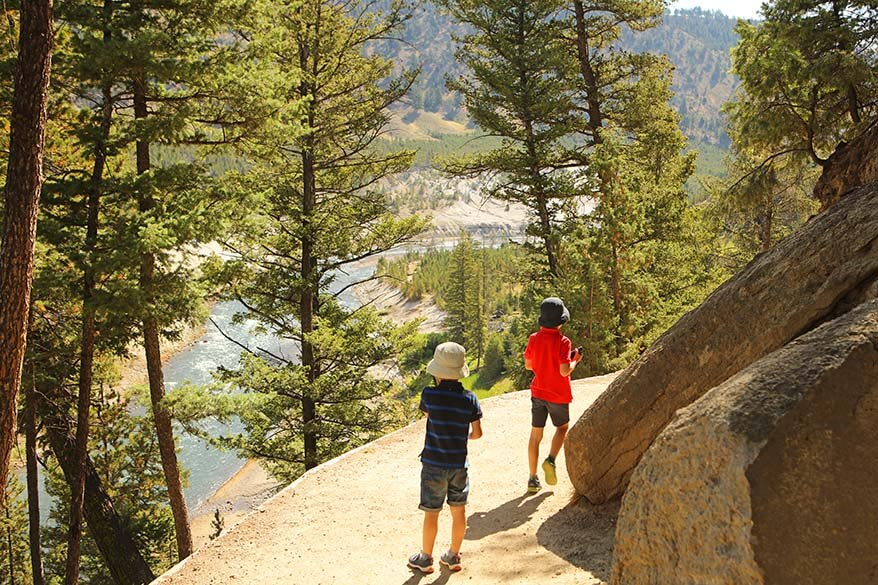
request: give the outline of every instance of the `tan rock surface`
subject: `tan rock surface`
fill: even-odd
[[[464,570],[453,576],[438,568],[433,575],[421,577],[406,567],[407,556],[419,549],[422,514],[417,508],[420,464],[417,457],[423,444],[424,419],[315,469],[264,504],[259,510],[156,581],[164,585],[229,584],[301,584],[362,583],[366,584],[463,582],[475,584],[514,583],[595,584],[607,581],[617,506],[594,507],[585,502],[570,504],[572,489],[560,464],[558,484],[530,497],[524,493],[527,476],[526,447],[530,424],[529,392],[523,391],[483,400],[485,436],[470,444],[472,490],[467,511],[469,526],[463,548]],[[575,382],[572,412],[577,415],[606,387],[612,375]],[[446,510],[441,517],[435,555],[447,548],[450,535],[450,516]],[[548,436],[542,450],[548,450]]]
[[[608,389],[572,427],[567,440],[567,469],[576,490],[593,502],[601,502],[620,496],[642,455],[680,407],[684,407],[749,364],[775,350],[816,325],[848,301],[846,297],[874,280],[878,274],[878,185],[851,194],[768,251],[754,259],[744,270],[721,286],[703,304],[683,317],[617,378]]]
[[[806,335],[753,364],[678,413],[639,463],[623,498],[616,534],[612,576],[613,585],[750,585],[873,584],[878,582],[878,488],[873,481],[878,459],[878,302],[874,300]]]

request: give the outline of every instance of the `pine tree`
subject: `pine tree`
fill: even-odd
[[[575,212],[573,186],[562,169],[570,165],[562,143],[573,131],[573,91],[567,70],[569,65],[560,40],[564,34],[563,22],[556,17],[562,3],[551,0],[448,0],[442,2],[456,20],[472,31],[458,39],[460,44],[456,56],[466,69],[466,75],[448,81],[449,89],[459,92],[473,121],[487,133],[502,138],[500,147],[481,154],[448,159],[443,166],[446,171],[459,176],[490,175],[496,179],[487,189],[488,196],[525,205],[532,215],[527,230],[529,245],[545,260],[534,265],[539,278],[558,276],[560,243]]]
[[[146,352],[153,412],[177,533],[180,559],[191,553],[192,546],[170,418],[162,403],[164,392],[160,347],[162,337],[174,337],[184,324],[200,317],[204,295],[192,259],[192,251],[224,230],[228,202],[196,152],[193,163],[178,154],[166,162],[155,156],[154,144],[176,145],[219,145],[239,141],[265,112],[251,109],[264,97],[252,82],[260,73],[238,30],[243,24],[241,3],[185,0],[127,5],[107,1],[81,0],[65,4],[61,14],[74,33],[70,48],[63,56],[62,70],[77,104],[85,104],[76,134],[90,160],[86,175],[64,175],[58,186],[58,207],[66,206],[70,224],[82,228],[83,255],[74,245],[67,248],[83,272],[83,322],[77,438],[79,463],[84,460],[95,333],[116,343],[111,350],[121,353],[127,344],[120,339],[139,329]],[[78,518],[71,517],[71,561],[68,582],[75,580],[75,547]],[[84,218],[76,217],[80,198],[85,209]],[[115,172],[111,181],[104,174],[109,165]],[[271,100],[263,100],[259,107],[273,109]]]
[[[733,71],[741,80],[741,88],[736,100],[726,105],[740,148],[755,147],[763,151],[763,161],[790,157],[800,164],[825,165],[826,159],[842,141],[850,141],[870,127],[878,117],[878,68],[875,63],[874,48],[878,35],[875,25],[878,15],[874,2],[857,0],[835,0],[831,2],[818,2],[803,0],[776,0],[763,6],[763,20],[756,24],[740,21],[736,29],[741,39],[732,53]]]
[[[28,585],[32,583],[28,553],[27,528],[28,520],[25,501],[22,496],[24,487],[15,475],[11,475],[3,494],[3,499],[0,503],[0,582],[18,585]]]
[[[224,520],[220,513],[219,508],[216,507],[213,520],[211,522],[211,527],[213,530],[209,537],[210,540],[214,540],[219,537],[222,533],[225,527]]]
[[[639,283],[664,269],[655,264],[655,246],[678,237],[687,198],[682,186],[693,170],[694,157],[681,155],[686,140],[679,129],[679,117],[670,106],[671,67],[666,58],[646,53],[635,54],[618,48],[623,25],[634,31],[643,31],[659,23],[664,3],[651,0],[640,2],[612,2],[600,7],[587,6],[579,0],[574,0],[568,8],[569,56],[578,65],[574,77],[577,104],[581,113],[577,122],[577,130],[585,139],[572,150],[572,157],[580,162],[581,182],[594,197],[595,209],[586,217],[590,260],[598,263],[613,303],[613,332],[616,352],[622,352],[626,343],[642,329],[635,311],[643,314],[645,289]]]
[[[817,177],[816,168],[808,165],[802,165],[791,159],[780,158],[765,162],[765,153],[757,154],[751,149],[741,151],[736,149],[730,154],[728,162],[731,178],[725,181],[715,180],[706,182],[710,195],[709,204],[711,212],[721,223],[721,229],[733,245],[734,263],[729,267],[735,270],[740,269],[758,253],[767,251],[773,244],[799,227],[818,209],[811,195]]]
[[[469,339],[471,306],[478,301],[473,295],[474,291],[472,285],[475,270],[474,257],[474,243],[471,237],[465,232],[461,232],[459,239],[452,251],[451,270],[447,277],[448,281],[445,290],[448,292],[444,295],[446,316],[445,323],[451,340],[464,345],[468,343]]]
[[[4,193],[2,238],[0,242],[0,328],[0,438],[0,493],[4,492],[12,447],[15,443],[18,396],[26,342],[27,320],[32,282],[37,218],[42,181],[42,170],[47,98],[53,34],[52,0],[36,0],[22,5],[18,51],[10,124],[9,152]]]
[[[221,378],[246,390],[253,399],[253,409],[240,413],[248,433],[233,442],[245,455],[265,459],[275,476],[288,480],[385,430],[389,413],[381,401],[391,382],[370,378],[367,369],[393,356],[400,341],[412,331],[412,326],[400,329],[382,321],[370,308],[351,310],[338,301],[343,291],[333,285],[338,275],[354,263],[403,243],[422,230],[424,223],[419,218],[395,219],[378,184],[381,178],[409,167],[412,152],[379,153],[373,146],[390,118],[386,107],[400,99],[410,84],[411,76],[388,80],[392,64],[363,50],[373,39],[391,37],[405,17],[402,2],[391,2],[383,12],[347,2],[310,0],[276,3],[262,7],[277,26],[256,42],[270,44],[282,96],[296,106],[273,118],[278,132],[264,135],[249,155],[254,170],[240,181],[243,189],[259,196],[249,211],[251,231],[227,242],[238,258],[222,266],[219,276],[229,284],[229,294],[247,308],[240,318],[252,318],[284,342],[278,350],[244,352],[239,370],[222,372]]]

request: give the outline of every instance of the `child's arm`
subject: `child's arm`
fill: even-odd
[[[581,356],[577,347],[577,349],[573,351],[573,358],[568,362],[562,362],[560,365],[560,376],[566,377],[570,375],[573,371],[578,363],[581,359]]]
[[[525,356],[524,361],[524,367],[526,370],[533,371],[533,364],[531,360]]]
[[[481,438],[483,434],[480,420],[476,420],[471,423],[471,431],[469,435],[469,439],[476,439]]]

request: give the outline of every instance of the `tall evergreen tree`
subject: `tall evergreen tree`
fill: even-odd
[[[2,239],[0,243],[0,298],[5,299],[0,305],[0,418],[0,493],[4,493],[11,451],[16,439],[18,396],[25,350],[29,302],[32,283],[37,217],[42,180],[43,149],[53,33],[52,0],[33,0],[22,3],[17,64],[10,122],[10,137],[5,188]]]
[[[445,321],[451,339],[465,346],[470,356],[476,357],[477,367],[481,364],[487,320],[485,298],[485,266],[484,255],[473,238],[466,232],[461,232],[459,241],[452,250],[452,264],[451,273],[444,276],[448,281],[445,285],[444,307],[447,314]]]
[[[647,251],[652,243],[674,239],[679,233],[680,223],[687,201],[682,186],[692,171],[693,158],[681,155],[686,140],[678,128],[679,117],[670,106],[671,67],[666,58],[646,53],[632,53],[618,47],[623,26],[637,32],[658,25],[665,4],[659,0],[621,1],[594,7],[575,0],[567,6],[569,57],[577,65],[574,77],[578,110],[577,133],[583,138],[572,151],[572,157],[580,161],[585,188],[593,194],[596,209],[588,215],[591,259],[599,264],[612,300],[616,351],[622,351],[627,340],[636,335],[635,311],[644,306],[642,295],[645,291],[637,286],[638,275],[663,270],[653,264],[655,257]]]
[[[289,479],[383,431],[388,414],[377,402],[389,388],[389,381],[370,378],[367,369],[393,356],[396,344],[407,332],[382,321],[368,308],[352,310],[340,303],[336,277],[359,261],[400,244],[420,232],[424,224],[419,218],[395,219],[378,184],[381,178],[407,168],[413,156],[408,152],[379,153],[373,147],[389,119],[386,107],[402,98],[412,79],[409,75],[387,81],[392,64],[365,51],[371,41],[393,35],[406,15],[402,2],[391,1],[385,10],[377,10],[373,3],[318,0],[282,2],[263,7],[277,25],[270,34],[253,42],[270,44],[283,96],[296,107],[280,111],[275,120],[276,132],[264,135],[250,154],[254,171],[243,180],[244,188],[258,194],[259,200],[248,209],[255,231],[227,242],[238,257],[222,267],[222,275],[230,285],[230,295],[245,305],[244,317],[254,319],[291,346],[278,351],[244,354],[240,370],[223,373],[223,379],[244,388],[257,398],[255,411],[241,413],[248,434],[235,443],[245,454],[265,459],[276,476]]]
[[[791,158],[805,164],[824,166],[828,157],[842,141],[851,141],[878,120],[878,54],[875,49],[878,38],[878,8],[869,0],[776,0],[763,5],[763,20],[757,23],[739,22],[736,29],[741,39],[732,54],[733,70],[741,80],[739,95],[727,108],[741,148],[756,147],[764,151],[763,162],[779,158]]]
[[[466,75],[448,81],[448,88],[459,92],[472,119],[487,133],[502,138],[501,147],[485,153],[446,161],[445,170],[459,176],[490,176],[494,178],[487,190],[488,196],[525,205],[532,215],[526,232],[531,238],[528,243],[544,261],[536,265],[541,278],[558,276],[560,242],[575,214],[574,189],[568,174],[561,171],[570,163],[562,142],[573,132],[573,89],[567,71],[569,66],[561,41],[565,25],[557,16],[562,3],[554,0],[449,0],[441,2],[470,32],[458,38],[457,58],[466,68]]]
[[[18,585],[29,585],[33,583],[29,569],[27,533],[27,524],[28,520],[25,501],[22,497],[24,487],[13,474],[8,482],[0,506],[0,582]]]
[[[244,54],[243,36],[237,34],[242,5],[234,2],[146,2],[129,5],[103,0],[83,0],[66,4],[62,15],[74,32],[70,50],[64,54],[63,72],[78,104],[85,104],[76,136],[90,163],[86,172],[65,176],[58,186],[60,207],[67,206],[69,219],[82,243],[82,251],[71,245],[67,249],[82,271],[83,316],[79,378],[80,402],[77,430],[78,462],[84,461],[95,336],[114,341],[113,351],[122,352],[127,345],[117,338],[139,329],[146,352],[153,414],[177,533],[180,559],[191,553],[192,545],[170,417],[163,405],[164,389],[160,346],[162,337],[178,334],[181,325],[199,314],[203,297],[190,257],[199,244],[214,239],[224,226],[224,199],[203,164],[176,156],[171,163],[154,164],[153,145],[220,144],[238,141],[260,115],[247,115],[254,102],[243,89],[259,69]],[[72,515],[69,581],[74,580],[78,518]],[[112,180],[104,176],[108,164],[116,168]],[[80,507],[75,490],[72,513]]]

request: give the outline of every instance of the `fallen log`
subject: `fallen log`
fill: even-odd
[[[873,184],[851,193],[753,261],[662,335],[643,355],[622,372],[601,397],[572,425],[565,444],[567,470],[576,491],[595,504],[620,496],[640,458],[676,412],[740,370],[851,306],[876,292],[874,284],[878,277],[878,185]]]

